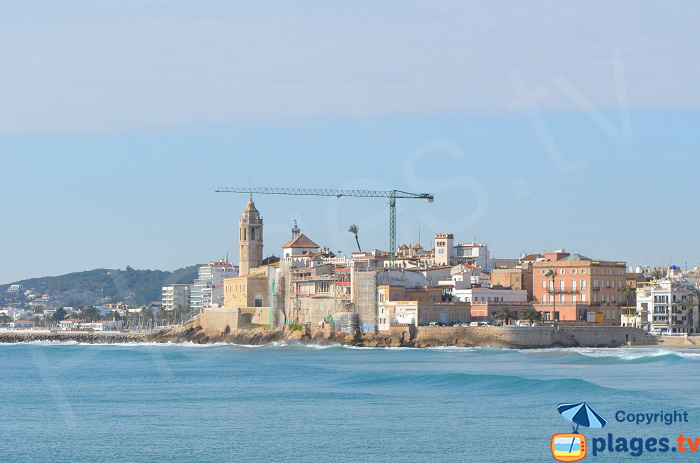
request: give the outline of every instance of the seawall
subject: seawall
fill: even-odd
[[[70,331],[64,332],[34,331],[2,331],[0,334],[0,343],[41,342],[73,342],[98,344],[102,343],[106,344],[140,342],[146,342],[147,334],[133,333],[103,332],[74,332]]]
[[[390,333],[376,334],[352,334],[336,331],[332,327],[316,328],[307,327],[294,331],[287,327],[283,329],[270,331],[266,328],[243,329],[226,332],[207,330],[199,326],[189,326],[156,333],[148,338],[156,342],[191,342],[203,344],[219,342],[254,345],[275,342],[295,342],[321,344],[335,343],[363,347],[486,347],[509,348],[594,347],[648,346],[657,344],[656,338],[637,328],[623,327],[469,327],[394,327]]]

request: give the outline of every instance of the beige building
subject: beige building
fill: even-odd
[[[471,321],[471,304],[458,302],[443,303],[426,301],[410,300],[402,301],[389,301],[379,302],[378,307],[378,315],[377,326],[379,331],[387,331],[391,329],[391,326],[402,325],[428,325],[431,323],[440,323],[446,325],[451,325],[454,323],[466,323]]]
[[[523,264],[523,267],[507,269],[493,269],[491,272],[491,277],[490,282],[491,286],[495,288],[499,287],[512,289],[515,290],[525,290],[527,294],[527,301],[532,301],[533,297],[532,278],[532,266],[527,264]]]
[[[268,277],[264,274],[249,274],[224,280],[224,308],[230,308],[269,307],[269,300]]]

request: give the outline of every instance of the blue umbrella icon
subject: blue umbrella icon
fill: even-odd
[[[576,424],[574,430],[574,434],[578,434],[578,429],[580,425],[592,428],[602,428],[608,423],[605,419],[597,413],[585,403],[561,404],[557,407],[558,411],[563,417]],[[574,440],[569,451],[571,452],[575,439]]]

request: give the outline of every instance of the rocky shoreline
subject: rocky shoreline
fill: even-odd
[[[294,329],[290,327],[272,331],[266,328],[243,329],[231,332],[208,331],[199,326],[192,325],[155,333],[149,337],[149,341],[178,343],[189,342],[198,344],[221,343],[252,345],[260,345],[278,342],[294,342],[319,345],[339,344],[347,346],[388,348],[393,347],[423,348],[436,347],[484,347],[517,349],[571,347],[602,347],[649,346],[658,344],[656,339],[635,328],[611,327],[569,327],[565,328],[541,327],[401,327],[384,334],[352,334],[334,330],[332,327],[306,327]]]
[[[354,335],[321,328],[294,330],[287,328],[271,331],[265,328],[244,329],[228,333],[214,332],[209,332],[198,327],[188,326],[155,333],[148,338],[153,342],[164,342],[177,343],[190,342],[198,344],[226,343],[244,345],[261,345],[279,342],[297,342],[303,344],[326,345],[336,344],[363,347],[431,347],[431,345],[418,343],[405,337],[389,335]]]
[[[399,327],[388,333],[376,334],[353,334],[334,330],[332,326],[320,327],[286,327],[272,331],[265,327],[254,326],[229,332],[206,330],[196,324],[159,331],[151,334],[106,332],[54,332],[44,331],[0,332],[0,343],[39,342],[72,342],[98,344],[137,343],[143,342],[208,344],[219,343],[246,345],[262,345],[274,343],[293,343],[323,345],[337,344],[346,346],[387,348],[394,347],[420,348],[439,347],[483,347],[519,349],[569,347],[634,347],[658,345],[656,339],[635,328],[611,327],[418,327],[409,326]]]

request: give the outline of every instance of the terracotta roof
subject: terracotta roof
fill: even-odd
[[[398,248],[401,249],[408,249],[408,246],[404,244],[403,244]]]
[[[300,234],[300,235],[281,247],[284,249],[289,248],[319,248],[319,246],[310,239],[304,234]]]
[[[413,249],[422,249],[422,245],[421,247],[420,244],[415,244],[413,247]]]

